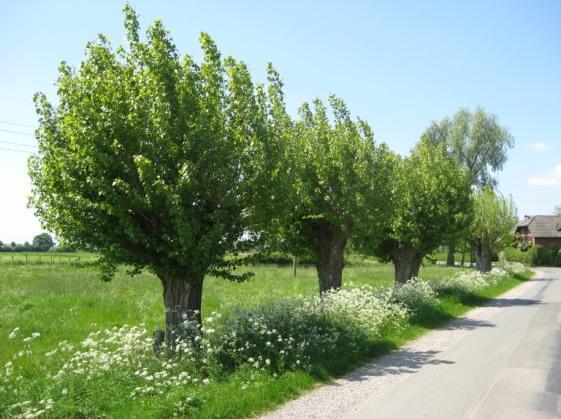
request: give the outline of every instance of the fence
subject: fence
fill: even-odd
[[[98,259],[97,255],[91,254],[83,254],[78,253],[74,254],[26,253],[20,253],[13,252],[9,253],[0,253],[0,263],[11,262],[21,264],[54,264],[67,263],[67,264],[79,262],[93,262]]]

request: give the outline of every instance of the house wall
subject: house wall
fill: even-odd
[[[544,246],[555,246],[553,245],[561,246],[561,238],[535,238],[534,240],[534,244]]]

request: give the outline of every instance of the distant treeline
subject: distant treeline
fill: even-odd
[[[76,253],[77,249],[71,247],[57,246],[48,249],[33,247],[28,241],[23,244],[18,243],[11,247],[11,244],[3,244],[0,248],[0,253],[21,252],[49,252],[72,253]]]
[[[14,242],[6,243],[0,241],[0,252],[48,252],[46,251],[55,252],[59,252],[72,253],[77,251],[76,249],[62,244],[56,245],[51,235],[47,233],[42,233],[34,237],[31,244],[27,241],[23,244]]]

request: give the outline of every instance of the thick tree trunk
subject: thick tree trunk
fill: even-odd
[[[412,278],[418,276],[422,260],[424,254],[417,249],[407,248],[398,248],[391,252],[391,257],[395,270],[395,284],[403,284]]]
[[[342,285],[342,273],[344,266],[344,251],[348,238],[339,232],[335,232],[326,227],[318,230],[318,243],[316,267],[318,273],[320,294],[335,289],[340,289]]]
[[[492,254],[491,250],[488,245],[483,244],[478,241],[472,242],[472,248],[475,256],[476,268],[478,270],[481,272],[487,272],[491,271],[492,267]]]
[[[200,332],[201,322],[201,305],[203,280],[202,278],[191,281],[179,278],[167,277],[161,279],[163,287],[163,295],[166,314],[166,329],[165,338],[168,349],[174,350],[178,342],[185,339],[192,340]]]
[[[455,244],[450,244],[448,247],[447,256],[446,266],[455,266],[455,256],[456,248]]]

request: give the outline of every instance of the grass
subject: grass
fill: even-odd
[[[14,361],[25,377],[35,380],[36,390],[39,399],[45,375],[49,372],[43,362],[45,354],[63,340],[73,343],[81,342],[91,331],[127,324],[146,323],[148,330],[163,328],[163,309],[160,283],[151,275],[146,273],[131,279],[121,270],[112,282],[104,283],[98,279],[96,271],[86,266],[78,267],[67,264],[27,264],[6,262],[0,264],[0,342],[0,368],[18,352],[28,348],[20,339],[9,340],[5,339],[15,327],[20,327],[20,336],[28,336],[37,331],[42,335],[32,343],[32,354]],[[476,295],[467,293],[448,293],[441,296],[439,305],[419,312],[407,328],[388,334],[377,340],[358,358],[344,357],[327,359],[316,365],[309,372],[296,370],[274,378],[268,373],[243,370],[207,385],[189,389],[190,403],[186,412],[198,417],[245,417],[271,408],[288,399],[296,397],[321,382],[329,380],[430,330],[437,327],[515,286],[529,277],[510,277]],[[256,276],[245,284],[233,283],[210,277],[205,283],[203,317],[215,311],[227,314],[237,307],[256,307],[284,297],[315,294],[317,290],[316,272],[312,267],[299,267],[297,279],[293,279],[291,267],[255,266],[250,268]],[[170,417],[174,412],[176,404],[188,395],[183,387],[162,394],[148,397],[141,403],[129,399],[127,385],[117,373],[88,382],[74,382],[73,399],[69,401],[68,412],[80,405],[80,412],[86,416],[137,417]],[[344,282],[362,283],[377,287],[392,284],[394,267],[367,259],[353,262],[344,272]],[[457,272],[457,268],[427,266],[421,270],[421,277],[429,280],[446,277]],[[240,391],[241,384],[250,376],[253,383],[250,391]]]

